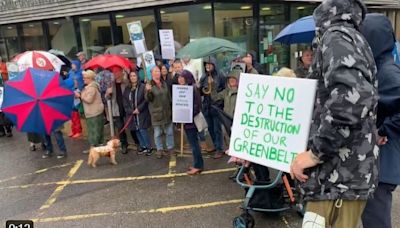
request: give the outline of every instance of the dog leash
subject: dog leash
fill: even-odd
[[[129,125],[133,119],[133,116],[135,115],[131,114],[129,118],[126,122],[124,126],[123,127],[114,138],[119,138],[120,134],[122,134],[122,132],[124,132]]]

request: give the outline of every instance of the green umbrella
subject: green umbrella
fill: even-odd
[[[178,52],[177,58],[182,58],[187,57],[193,59],[201,58],[223,52],[245,53],[246,51],[240,47],[236,44],[228,40],[218,38],[210,37],[204,37],[206,38],[201,38],[189,43]]]

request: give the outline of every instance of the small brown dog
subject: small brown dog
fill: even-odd
[[[117,151],[120,146],[120,140],[118,139],[112,139],[108,141],[106,146],[92,147],[89,151],[88,163],[89,167],[90,165],[95,168],[97,162],[99,158],[105,156],[109,156],[110,158],[110,162],[115,165],[117,164],[115,157]]]

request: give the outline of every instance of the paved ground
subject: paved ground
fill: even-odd
[[[215,160],[205,157],[206,170],[203,174],[191,177],[185,174],[186,168],[191,162],[191,157],[186,155],[175,158],[157,159],[153,156],[149,157],[139,156],[132,152],[126,155],[118,154],[117,161],[120,163],[116,166],[111,165],[103,157],[97,169],[89,168],[86,164],[87,156],[80,152],[88,145],[82,140],[74,141],[67,139],[67,147],[70,155],[65,159],[42,159],[40,151],[32,152],[28,151],[28,144],[25,139],[25,135],[16,133],[14,138],[0,138],[0,218],[3,224],[10,219],[33,219],[36,227],[197,227],[232,227],[232,219],[241,213],[240,207],[244,194],[243,190],[236,184],[227,178],[232,172],[232,167],[226,164],[226,158],[222,160]],[[265,214],[255,213],[256,227],[300,227],[301,221],[298,215],[293,210],[278,214]],[[394,227],[400,227],[400,194],[399,189],[395,195],[395,205],[393,211]]]

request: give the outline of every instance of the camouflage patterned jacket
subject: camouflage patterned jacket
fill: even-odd
[[[325,0],[314,12],[314,17],[316,24],[316,37],[313,42],[314,56],[310,77],[318,80],[317,94],[309,143],[309,147],[320,160],[320,164],[304,172],[310,177],[308,181],[300,185],[301,192],[306,200],[333,200],[337,199],[354,200],[365,200],[372,194],[377,182],[377,158],[379,149],[376,145],[375,130],[377,94],[376,68],[371,50],[365,39],[358,31],[358,27],[365,15],[365,7],[360,0]]]

